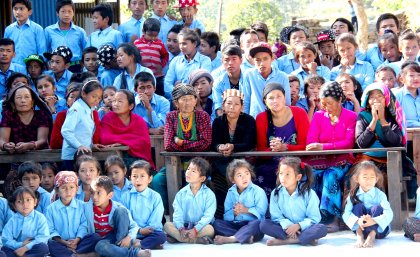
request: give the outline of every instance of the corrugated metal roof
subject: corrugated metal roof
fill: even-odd
[[[56,4],[56,0],[32,0],[32,5],[33,13],[31,17],[31,19],[45,28],[46,27],[57,22],[58,16],[57,18],[55,10]]]

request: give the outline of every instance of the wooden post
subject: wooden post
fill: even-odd
[[[397,230],[401,230],[403,221],[408,217],[408,210],[402,211],[401,206],[401,197],[402,193],[405,194],[405,198],[407,197],[406,192],[403,192],[402,188],[402,171],[401,152],[395,151],[389,151],[387,154],[387,170],[388,192],[389,200],[391,208],[393,211],[394,215],[393,219],[391,223],[393,229]]]
[[[172,221],[173,211],[174,211],[172,205],[175,198],[175,196],[179,189],[181,185],[182,180],[181,179],[181,162],[180,157],[176,156],[165,156],[166,175],[167,183],[168,196],[169,212],[170,218]]]

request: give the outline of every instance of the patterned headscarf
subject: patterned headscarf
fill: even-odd
[[[69,183],[76,183],[74,184],[78,185],[78,178],[75,172],[71,171],[60,171],[55,177],[54,184],[56,188],[58,188],[63,185]]]
[[[393,93],[389,89],[387,85],[377,82],[379,83],[374,83],[366,87],[361,98],[361,106],[363,112],[367,107],[368,103],[369,93],[374,90],[378,90],[382,92],[385,98],[385,103],[386,107],[391,115],[395,120],[399,126],[402,132],[403,138],[403,144],[405,145],[407,141],[406,126],[405,116],[403,112],[402,108],[400,104],[396,99]]]
[[[176,85],[175,86],[172,92],[172,97],[174,101],[176,101],[181,97],[187,95],[192,95],[196,97],[197,97],[197,94],[195,90],[191,85],[184,83],[180,83]]]
[[[337,82],[333,81],[329,81],[329,82],[324,83],[321,88],[319,94],[319,98],[322,98],[331,97],[337,100],[339,102],[341,97],[341,102],[344,102],[346,98],[343,91],[341,87]]]

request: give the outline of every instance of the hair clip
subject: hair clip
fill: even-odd
[[[300,168],[303,169],[305,168],[305,163],[302,161],[300,164]]]

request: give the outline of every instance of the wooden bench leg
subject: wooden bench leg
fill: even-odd
[[[393,222],[391,223],[392,229],[401,230],[403,221],[408,217],[408,212],[406,211],[403,212],[402,209],[401,193],[404,193],[402,189],[402,171],[401,152],[397,151],[389,151],[387,154],[387,176],[389,200],[392,209],[394,214]],[[407,196],[405,191],[405,193],[405,199]]]
[[[413,135],[413,161],[415,165],[415,167],[417,171],[417,183],[419,187],[420,185],[420,146],[420,135],[418,132]]]
[[[170,157],[165,157],[166,175],[167,185],[168,195],[169,213],[171,221],[172,221],[173,210],[173,206],[172,205],[175,198],[176,193],[178,192],[181,185],[182,180],[181,179],[181,162],[180,157],[174,156],[168,156]]]

